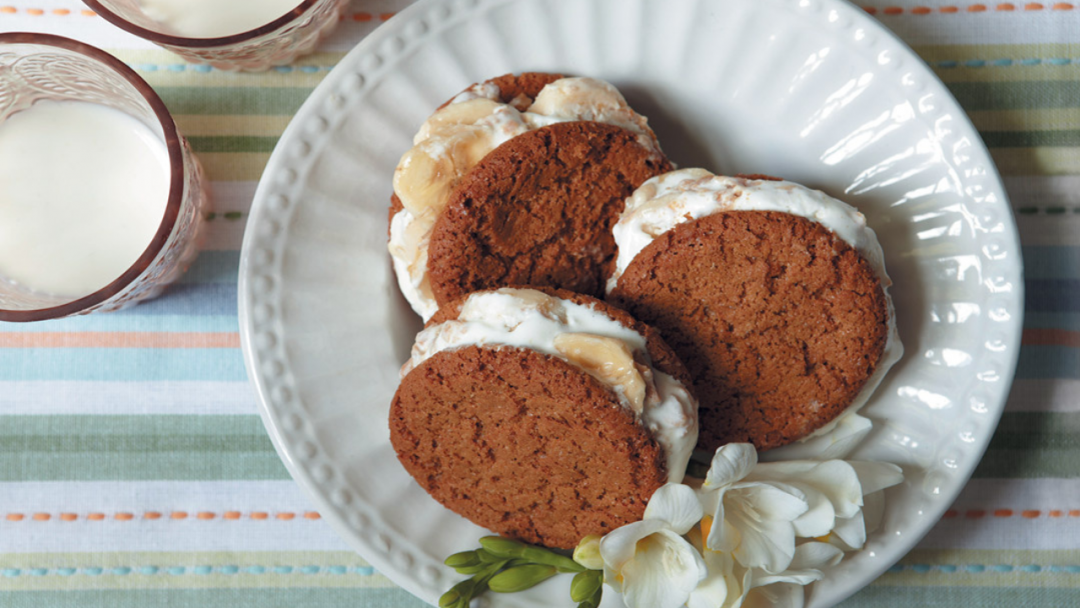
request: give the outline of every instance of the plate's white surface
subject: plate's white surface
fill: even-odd
[[[809,591],[810,606],[829,606],[862,587],[901,557],[938,520],[974,469],[999,418],[1018,354],[1022,309],[1020,252],[1013,220],[999,178],[979,137],[948,92],[917,57],[862,11],[839,0],[466,0],[418,3],[391,20],[354,49],[312,94],[283,136],[260,184],[245,237],[240,272],[240,313],[244,355],[271,437],[291,473],[319,504],[321,514],[377,569],[430,603],[458,577],[440,561],[454,551],[473,547],[483,531],[436,504],[400,468],[388,440],[387,410],[419,321],[397,293],[385,247],[392,170],[417,128],[433,109],[472,82],[509,72],[552,71],[600,77],[616,83],[636,109],[647,115],[669,156],[682,167],[701,166],[721,173],[768,173],[823,189],[861,208],[883,243],[906,354],[864,410],[876,426],[855,456],[903,464],[908,480],[889,492],[885,522],[863,551],[849,556]],[[524,594],[490,597],[492,606],[569,606],[566,581],[550,582]]]

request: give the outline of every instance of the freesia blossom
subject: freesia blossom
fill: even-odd
[[[606,535],[600,542],[600,553],[603,560],[605,582],[622,592],[624,601],[629,608],[677,608],[685,604],[691,593],[705,576],[706,566],[701,554],[683,536],[702,519],[702,507],[694,491],[686,485],[669,483],[657,490],[648,503],[643,520],[619,528]]]
[[[880,515],[880,491],[902,481],[902,470],[888,463],[817,460],[758,463],[756,449],[750,444],[727,444],[716,451],[705,479],[696,491],[686,485],[666,484],[651,498],[643,520],[614,530],[598,542],[606,583],[622,591],[627,606],[635,608],[751,608],[764,607],[801,608],[804,601],[804,586],[821,579],[825,568],[841,562],[844,552],[864,546],[868,522],[874,527]],[[595,540],[578,547],[582,557],[594,552]]]

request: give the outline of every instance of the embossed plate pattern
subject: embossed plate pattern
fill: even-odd
[[[419,322],[397,292],[385,249],[387,209],[393,169],[418,126],[435,107],[470,83],[508,72],[543,70],[595,76],[614,82],[649,119],[674,162],[725,172],[769,173],[818,187],[861,208],[883,243],[906,354],[865,409],[875,426],[855,456],[901,463],[908,477],[903,485],[889,490],[883,527],[808,592],[810,606],[830,606],[865,585],[902,556],[934,524],[967,480],[988,443],[1001,411],[1019,352],[1022,303],[1021,253],[1007,200],[986,148],[947,90],[909,49],[856,7],[838,0],[465,0],[418,3],[385,24],[345,57],[306,102],[280,140],[259,186],[246,233],[240,271],[241,332],[245,358],[267,428],[285,464],[334,527],[381,572],[430,603],[457,578],[440,560],[451,552],[473,546],[482,531],[433,502],[401,469],[388,442],[387,408]],[[567,605],[566,581],[551,581],[529,592],[486,600],[500,606]]]

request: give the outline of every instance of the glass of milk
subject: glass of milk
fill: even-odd
[[[204,63],[220,69],[257,71],[292,62],[296,57],[310,52],[339,22],[349,0],[84,0],[85,4],[111,23],[135,35],[151,41],[195,63]]]
[[[94,47],[67,38],[33,33],[1,33],[0,38],[0,321],[33,321],[122,308],[157,295],[186,269],[195,257],[204,216],[209,210],[201,168],[163,103],[148,84],[122,62]]]

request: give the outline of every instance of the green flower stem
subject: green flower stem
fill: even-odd
[[[497,556],[509,559],[522,559],[533,563],[552,566],[561,572],[575,573],[584,571],[585,568],[570,558],[552,552],[542,548],[512,540],[494,536],[480,538],[480,543],[486,551]]]

